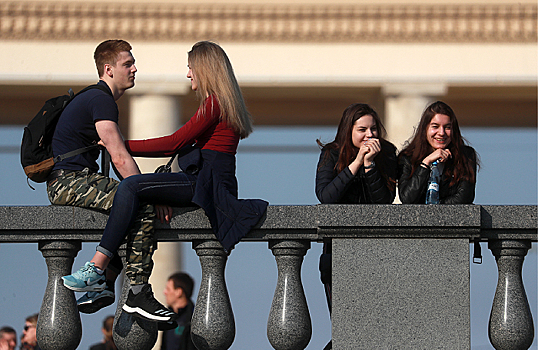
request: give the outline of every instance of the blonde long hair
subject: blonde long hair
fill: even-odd
[[[200,101],[201,108],[204,108],[204,102],[207,96],[214,95],[218,101],[221,111],[221,120],[225,121],[229,126],[236,130],[242,139],[247,137],[251,133],[253,128],[251,116],[246,107],[243,96],[238,84],[230,61],[223,49],[215,43],[208,41],[201,41],[196,43],[188,53],[188,57],[189,65],[192,70],[198,86],[196,93]]]

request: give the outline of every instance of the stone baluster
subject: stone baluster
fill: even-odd
[[[143,350],[152,349],[157,339],[158,332],[157,323],[133,316],[123,311],[122,308],[127,298],[130,287],[130,280],[124,275],[121,295],[118,301],[115,316],[113,328],[113,337],[115,344],[119,350]],[[122,260],[124,267],[124,272],[126,265],[126,246],[122,245],[118,251],[118,253]]]
[[[275,350],[297,350],[304,349],[310,341],[312,332],[311,320],[301,280],[301,267],[303,258],[310,246],[310,241],[294,241],[278,240],[280,241],[270,241],[269,246],[276,260],[278,271],[278,278],[267,326],[267,333],[268,339]]]
[[[534,336],[534,330],[533,321],[522,279],[522,267],[524,258],[531,246],[531,241],[503,240],[491,240],[488,245],[496,259],[498,270],[498,282],[493,302],[489,323],[489,336],[491,344],[498,350],[516,350],[527,349],[531,346]]]
[[[82,327],[80,318],[75,299],[74,292],[66,288],[63,284],[61,277],[72,273],[71,269],[73,265],[74,259],[81,247],[81,241],[40,241],[38,247],[46,261],[48,272],[48,280],[42,304],[39,315],[37,329],[37,340],[41,349],[46,350],[73,350],[77,348],[80,342],[82,335]]]
[[[202,271],[202,278],[198,296],[191,324],[191,333],[193,342],[198,350],[224,350],[229,348],[233,343],[235,336],[235,324],[234,317],[225,281],[224,271],[227,259],[227,255],[222,246],[218,241],[193,241],[193,247],[199,257]]]

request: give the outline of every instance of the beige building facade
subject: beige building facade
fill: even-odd
[[[441,99],[453,106],[462,126],[537,127],[537,79],[538,75],[537,18],[538,4],[533,0],[487,0],[415,1],[315,0],[273,1],[221,0],[206,1],[162,0],[157,2],[137,0],[94,1],[0,0],[0,123],[22,125],[27,123],[47,98],[86,86],[98,80],[92,54],[99,41],[121,37],[132,44],[137,68],[136,85],[119,101],[122,131],[128,138],[144,138],[172,133],[194,113],[197,103],[186,78],[187,53],[197,40],[214,40],[221,44],[229,55],[256,125],[336,125],[344,109],[353,102],[369,103],[380,112],[388,132],[388,138],[399,147],[409,138],[425,106],[434,100]],[[174,246],[161,245],[156,259],[161,271],[175,271],[180,262]],[[153,283],[159,297],[167,275],[156,274]],[[152,171],[162,160],[142,162],[143,171]]]
[[[458,0],[449,2],[415,1],[304,1],[213,1],[205,3],[167,0],[156,3],[140,1],[20,1],[0,1],[0,47],[3,53],[0,66],[0,121],[4,123],[25,124],[43,99],[72,87],[77,89],[97,80],[92,54],[99,41],[110,38],[124,38],[132,43],[138,69],[136,86],[120,101],[124,131],[127,137],[143,137],[142,128],[152,137],[156,133],[147,127],[138,128],[137,113],[144,119],[143,107],[167,120],[188,119],[197,106],[186,78],[186,53],[195,41],[208,39],[218,41],[230,56],[250,109],[257,125],[335,125],[346,105],[358,101],[371,103],[384,117],[390,139],[399,146],[409,135],[425,104],[433,99],[442,99],[452,105],[463,125],[508,126],[536,126],[537,60],[537,5],[535,1],[470,1]]]

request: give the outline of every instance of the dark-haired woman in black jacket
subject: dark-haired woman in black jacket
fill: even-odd
[[[415,133],[407,145],[400,153],[398,158],[400,175],[398,185],[400,201],[405,204],[424,204],[432,165],[436,161],[442,174],[439,186],[439,198],[441,204],[471,204],[474,199],[478,161],[476,151],[471,147],[466,145],[462,137],[455,114],[451,108],[444,102],[438,101],[426,107]]]
[[[345,110],[339,124],[335,140],[325,145],[317,141],[322,148],[316,175],[316,194],[319,201],[323,204],[391,204],[395,198],[397,171],[396,147],[384,139],[385,130],[376,112],[366,104],[353,104]],[[325,287],[329,310],[331,310],[331,250],[332,246],[330,241],[325,241],[320,261],[321,280]]]

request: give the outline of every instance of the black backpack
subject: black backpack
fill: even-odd
[[[41,183],[46,181],[56,163],[63,160],[99,147],[97,144],[74,150],[64,154],[54,157],[52,149],[52,138],[58,121],[61,114],[67,105],[78,95],[91,89],[97,88],[111,95],[110,89],[102,84],[95,84],[87,87],[82,90],[75,95],[70,88],[68,94],[52,98],[46,101],[42,108],[24,129],[21,147],[21,164],[28,178],[35,182]]]

